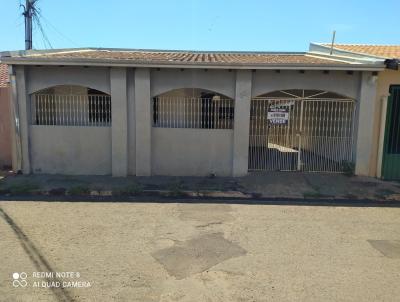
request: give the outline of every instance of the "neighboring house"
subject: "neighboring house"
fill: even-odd
[[[386,179],[400,179],[400,72],[399,68],[400,56],[400,45],[363,45],[335,44],[332,53],[333,56],[340,58],[340,57],[369,60],[376,62],[385,62],[389,69],[385,69],[379,72],[374,108],[371,108],[370,119],[366,120],[366,127],[373,127],[373,133],[372,140],[370,143],[371,152],[369,156],[370,163],[368,175]],[[327,44],[310,44],[310,51],[319,54],[323,53],[328,54],[331,50],[331,45]]]
[[[370,163],[375,132],[370,120],[375,109],[378,73],[386,68],[384,61],[365,58],[345,58],[313,53],[227,52],[166,51],[152,50],[99,49],[88,48],[55,50],[2,52],[0,60],[11,66],[11,82],[15,84],[14,108],[18,108],[15,113],[15,138],[14,169],[24,173],[109,174],[115,176],[186,175],[197,176],[214,174],[218,176],[240,176],[252,171],[292,171],[339,172],[352,170],[354,164],[357,175],[370,175]]]
[[[10,169],[12,157],[11,152],[11,114],[10,103],[11,91],[8,74],[8,67],[4,64],[0,64],[0,170],[5,169]]]

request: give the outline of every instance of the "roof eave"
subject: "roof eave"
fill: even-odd
[[[70,66],[86,66],[109,67],[125,67],[170,68],[217,69],[273,69],[291,69],[296,70],[300,69],[305,70],[355,70],[376,71],[383,70],[386,66],[383,64],[284,64],[280,63],[272,64],[243,64],[239,63],[235,64],[227,63],[213,63],[189,62],[185,63],[179,62],[137,62],[130,60],[91,59],[53,59],[35,57],[34,59],[25,57],[1,57],[0,61],[7,64],[14,65],[36,65],[57,66],[61,65]]]
[[[334,43],[333,50],[333,57],[336,53],[336,55],[340,55],[350,57],[352,57],[356,59],[365,58],[378,61],[387,59],[386,57],[360,52],[346,50],[335,47]],[[312,51],[313,53],[313,49],[325,50],[322,52],[326,53],[330,53],[331,49],[331,46],[325,45],[322,43],[317,43],[311,42],[309,48],[311,53]]]

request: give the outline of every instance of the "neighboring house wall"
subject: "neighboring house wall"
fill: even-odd
[[[392,85],[400,85],[400,70],[385,70],[379,73],[377,84],[377,90],[375,104],[376,102],[376,110],[372,120],[374,132],[373,133],[373,143],[374,147],[372,151],[369,168],[369,175],[374,176],[381,177],[381,168],[383,147],[383,143],[386,118],[386,107],[387,99],[389,95],[389,87]]]
[[[11,89],[8,87],[0,88],[0,169],[11,166],[12,157],[11,144],[11,116],[10,99]]]

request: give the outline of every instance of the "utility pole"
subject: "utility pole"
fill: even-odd
[[[32,20],[34,5],[35,0],[26,0],[26,5],[25,5],[23,14],[25,18],[25,49],[27,50],[32,49]]]

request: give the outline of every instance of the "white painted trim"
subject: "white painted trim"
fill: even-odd
[[[330,65],[326,64],[266,64],[262,65],[256,64],[252,65],[238,64],[219,64],[211,65],[208,63],[199,64],[199,63],[174,64],[168,63],[154,63],[150,64],[146,63],[137,63],[126,61],[125,62],[108,60],[96,61],[81,60],[67,61],[31,60],[23,59],[3,58],[2,63],[17,65],[33,65],[54,66],[58,66],[62,65],[67,66],[79,66],[108,67],[126,67],[137,68],[141,67],[148,68],[173,68],[177,69],[181,68],[200,69],[230,69],[239,70],[243,69],[252,70],[274,70],[278,69],[283,70],[343,70],[348,71],[352,70],[369,71],[381,71],[385,69],[384,64],[343,64],[339,65],[335,64]]]

